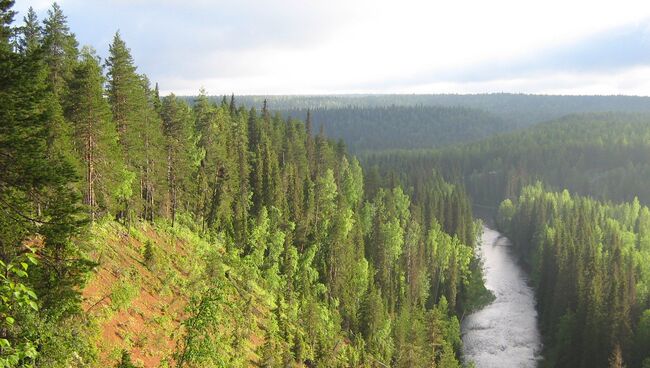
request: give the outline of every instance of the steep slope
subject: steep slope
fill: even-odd
[[[226,249],[217,242],[209,242],[184,225],[171,226],[164,221],[155,225],[142,222],[128,229],[115,221],[104,221],[92,227],[90,258],[98,264],[84,289],[82,306],[89,321],[96,329],[95,343],[98,355],[98,366],[111,366],[121,359],[123,352],[128,352],[135,366],[152,367],[174,365],[185,344],[186,329],[184,323],[191,316],[189,303],[205,289],[209,265],[207,260],[227,260]],[[248,290],[255,301],[250,306],[249,335],[243,349],[238,352],[244,360],[253,363],[259,359],[256,350],[264,341],[260,327],[267,323],[265,316],[269,310],[268,294],[250,280],[252,287]],[[239,299],[241,295],[232,292],[240,276],[237,269],[224,265],[229,274],[227,299]]]

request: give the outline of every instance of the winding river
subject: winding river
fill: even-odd
[[[516,257],[512,254],[510,241],[497,231],[484,226],[480,251],[482,258],[486,287],[492,291],[496,298],[492,303],[480,310],[465,317],[462,323],[462,334],[464,358],[466,362],[474,362],[476,368],[535,367],[540,357],[541,347],[541,339],[537,324],[537,315],[533,290],[527,283],[527,276],[517,262]]]

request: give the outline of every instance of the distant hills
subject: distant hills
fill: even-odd
[[[453,94],[418,95],[391,94],[381,95],[315,95],[235,96],[236,105],[261,108],[266,98],[269,110],[278,112],[285,117],[305,119],[308,108],[312,113],[312,122],[316,134],[321,124],[327,136],[344,140],[352,152],[356,153],[389,149],[411,149],[434,148],[458,143],[469,142],[577,113],[618,112],[650,112],[650,97],[632,96],[567,96],[496,93],[463,95]],[[212,100],[219,101],[224,97],[212,96]],[[191,102],[194,97],[184,97]]]

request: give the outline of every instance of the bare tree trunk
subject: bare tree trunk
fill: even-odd
[[[172,165],[172,151],[171,147],[167,147],[167,174],[169,189],[169,211],[171,212],[172,224],[172,228],[175,223],[176,199],[176,187],[174,171]]]
[[[177,193],[175,179],[174,175],[172,174],[172,201],[172,227],[174,227],[177,204]]]
[[[87,136],[86,150],[87,170],[87,184],[86,203],[89,207],[89,213],[92,223],[95,219],[95,203],[94,182],[95,178],[94,155],[94,144],[92,132],[93,130],[93,121],[92,117],[89,121]]]
[[[216,216],[217,206],[219,201],[220,193],[220,186],[219,177],[217,176],[215,181],[213,190],[210,203],[210,209],[207,220],[207,225],[208,229],[211,228],[214,223]]]

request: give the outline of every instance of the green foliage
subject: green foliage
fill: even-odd
[[[483,276],[481,270],[480,260],[472,260],[473,264],[470,268],[470,274],[464,290],[464,294],[461,302],[464,310],[467,312],[471,312],[479,310],[490,303],[495,300],[495,295],[490,290],[485,287]]]
[[[645,315],[639,320],[632,311],[644,308],[648,300],[636,298],[637,290],[647,290],[646,279],[640,276],[649,265],[642,261],[645,251],[638,248],[639,221],[645,221],[646,210],[637,201],[617,205],[599,202],[589,198],[569,195],[566,191],[560,193],[546,192],[540,183],[535,186],[525,187],[516,203],[501,205],[503,213],[499,216],[513,241],[533,269],[542,329],[546,334],[547,361],[550,365],[607,367],[609,363],[620,367],[625,361],[640,366],[646,355],[647,323]]]
[[[69,96],[66,103],[66,115],[74,127],[75,147],[85,167],[82,171],[84,204],[89,207],[90,217],[94,218],[97,214],[105,211],[116,213],[119,209],[117,205],[120,200],[131,195],[124,193],[122,187],[129,188],[131,179],[128,175],[124,166],[118,144],[117,130],[113,123],[108,103],[104,98],[104,79],[99,61],[93,50],[89,48],[83,48],[81,55],[81,60],[73,71]]]
[[[26,54],[32,53],[38,50],[42,43],[43,34],[42,36],[43,29],[39,23],[36,13],[32,7],[29,7],[26,15],[23,19],[24,25],[19,29],[20,33],[19,38],[19,49],[21,53]]]
[[[327,136],[343,139],[353,152],[379,151],[386,150],[428,148],[478,140],[502,132],[514,129],[517,125],[485,111],[463,107],[437,106],[402,106],[393,105],[375,107],[343,106],[332,108],[318,108],[310,110],[311,117],[317,126],[322,125]],[[282,111],[283,115],[304,117],[307,111],[301,109]]]
[[[4,331],[14,331],[21,328],[16,325],[16,318],[21,314],[38,312],[37,297],[33,290],[24,283],[28,275],[29,267],[37,264],[33,249],[29,252],[16,258],[14,262],[7,264],[0,259],[0,301],[0,327]],[[5,334],[0,340],[0,367],[31,366],[37,355],[36,345],[28,339],[7,339]]]
[[[28,14],[16,44],[10,44],[12,4],[1,1],[0,71],[0,147],[0,265],[5,271],[0,279],[0,366],[93,366],[98,355],[93,346],[92,317],[81,308],[81,292],[95,264],[87,259],[87,249],[108,250],[109,219],[114,215],[126,227],[119,230],[143,244],[142,262],[164,281],[163,293],[172,293],[181,288],[189,298],[173,357],[178,367],[299,366],[455,366],[460,346],[460,332],[455,314],[463,311],[464,289],[477,289],[481,278],[471,272],[475,228],[463,189],[429,173],[404,172],[383,178],[365,175],[359,161],[347,154],[345,144],[328,140],[323,131],[313,137],[310,117],[306,123],[272,114],[266,103],[261,111],[236,106],[234,99],[214,104],[203,90],[192,105],[173,95],[162,97],[138,71],[126,43],[117,32],[109,48],[106,79],[98,58],[90,47],[79,50],[60,7],[54,3],[42,28],[33,11]],[[127,311],[146,280],[137,274],[139,266],[122,272],[110,291],[111,313]],[[147,228],[138,221],[190,246],[192,256],[160,252],[161,240],[148,238]],[[483,114],[465,109],[434,109],[442,121],[470,115],[482,122]],[[129,353],[124,349],[118,367],[133,367]],[[182,265],[189,275],[173,270],[172,263]],[[390,116],[407,110],[383,111]]]
[[[139,286],[134,283],[129,277],[123,277],[116,283],[111,291],[111,305],[112,309],[116,311],[120,311],[125,309],[129,307],[131,303],[139,293]]]
[[[167,191],[155,189],[163,181],[166,168],[158,158],[165,157],[161,118],[155,110],[154,101],[146,78],[137,74],[133,59],[128,48],[118,32],[109,48],[109,56],[105,62],[108,68],[107,79],[107,93],[112,113],[113,120],[117,128],[118,138],[126,168],[123,174],[125,179],[118,188],[121,205],[118,217],[129,223],[136,215],[151,221],[156,216],[156,202],[163,202],[162,194]]]
[[[632,202],[636,196],[642,204],[650,203],[650,188],[646,184],[650,178],[650,167],[646,158],[650,153],[648,119],[648,114],[609,113],[573,115],[518,131],[497,136],[477,142],[434,151],[414,151],[391,154],[378,154],[368,158],[368,165],[376,164],[385,171],[401,171],[403,167],[412,167],[421,172],[436,169],[446,177],[457,178],[462,181],[469,194],[481,205],[496,206],[505,198],[515,199],[522,188],[540,180],[550,187],[559,190],[567,189],[582,195],[588,195],[602,200],[625,201]]]
[[[3,87],[0,93],[0,167],[0,257],[6,270],[2,284],[3,292],[13,289],[10,299],[3,302],[2,313],[7,313],[3,322],[1,360],[11,365],[61,366],[69,364],[75,355],[88,362],[92,362],[93,356],[86,348],[87,340],[80,314],[80,290],[87,274],[94,264],[87,261],[81,249],[85,220],[76,189],[76,166],[69,125],[62,116],[61,101],[69,81],[67,72],[73,68],[76,51],[66,47],[74,44],[58,6],[53,6],[46,22],[44,38],[45,48],[17,53],[9,45],[7,39],[0,39],[0,83]],[[11,2],[4,2],[2,30],[11,30]],[[33,248],[40,262],[31,264],[22,257],[33,252]],[[30,22],[33,32],[35,19],[32,15]]]
[[[342,95],[313,95],[307,96],[285,95],[263,96],[242,96],[239,100],[246,105],[260,107],[266,100],[269,105],[282,111],[300,111],[296,116],[305,116],[307,109],[315,109],[341,111],[340,116],[347,112],[350,122],[363,118],[364,112],[371,108],[382,107],[386,109],[393,107],[439,107],[444,106],[463,107],[487,111],[508,122],[512,122],[515,127],[523,127],[538,123],[552,120],[574,113],[623,111],[638,112],[649,112],[649,98],[640,96],[591,96],[541,95],[502,93],[490,93],[486,94],[392,94]],[[388,135],[388,140],[396,139],[394,135]],[[366,113],[367,117],[374,113]],[[398,124],[404,123],[399,119]],[[316,121],[316,125],[322,122]]]
[[[182,207],[182,203],[186,203],[188,198],[191,174],[195,168],[194,159],[196,155],[196,149],[192,129],[193,118],[192,111],[188,105],[171,94],[162,100],[161,115],[163,123],[163,131],[165,138],[165,148],[167,160],[168,212],[171,217],[173,227],[177,211],[189,209]]]
[[[116,368],[136,368],[136,367],[132,362],[130,353],[126,350],[122,350],[121,357],[119,362],[116,366]]]
[[[242,366],[244,357],[238,349],[243,347],[246,327],[243,300],[234,303],[227,300],[229,294],[233,296],[237,291],[235,284],[230,284],[224,273],[214,275],[207,290],[203,291],[192,300],[188,309],[189,317],[183,323],[186,331],[179,343],[175,358],[178,367],[210,366],[219,367],[225,367]],[[239,297],[249,297],[247,294]]]
[[[147,240],[145,243],[143,251],[143,259],[145,266],[149,269],[150,269],[154,266],[156,259],[155,251],[154,250],[154,246],[151,240]]]
[[[71,32],[67,24],[67,18],[63,13],[61,8],[57,3],[53,3],[52,8],[48,10],[47,17],[44,21],[43,34],[43,47],[45,55],[45,60],[49,70],[49,83],[55,96],[62,97],[67,94],[67,83],[71,80],[72,69],[74,68],[78,53],[78,44],[74,36]]]
[[[634,344],[634,362],[641,362],[644,367],[650,359],[650,355],[648,352],[647,348],[650,344],[650,310],[646,309],[642,314],[637,325],[635,329]]]

